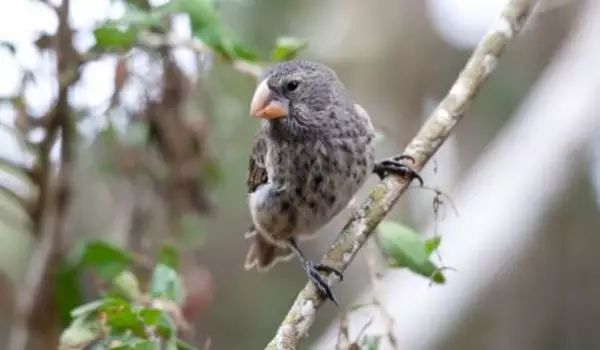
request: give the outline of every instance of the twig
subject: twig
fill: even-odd
[[[336,343],[335,350],[346,350],[350,346],[349,331],[348,316],[346,312],[343,312],[340,316],[340,320]]]
[[[360,338],[364,335],[367,330],[373,323],[373,318],[370,318],[362,327],[359,331],[357,335],[356,341],[353,343],[355,344],[360,341]]]
[[[202,349],[205,350],[209,350],[211,349],[212,341],[212,340],[209,336],[205,341],[204,345]]]
[[[469,105],[495,68],[499,58],[505,50],[509,42],[519,33],[537,2],[533,0],[510,0],[502,13],[479,44],[447,95],[436,108],[423,127],[407,147],[404,153],[415,158],[414,168],[420,170],[440,147],[460,121]],[[379,223],[388,213],[408,186],[407,182],[395,176],[390,176],[372,190],[368,198],[354,214],[335,241],[322,263],[344,271]],[[266,348],[271,350],[294,349],[300,338],[305,335],[315,319],[317,309],[322,305],[323,301],[312,284],[308,283],[299,294],[275,335]],[[330,284],[339,282],[336,277],[332,275],[328,277]]]
[[[374,305],[379,309],[382,318],[384,319],[386,331],[386,335],[393,350],[398,350],[398,341],[393,331],[395,321],[391,314],[387,310],[384,304],[381,289],[381,279],[377,270],[375,258],[375,252],[376,248],[374,245],[366,258],[372,286],[373,300]]]
[[[45,5],[56,14],[58,15],[59,11],[59,7],[58,7],[50,2],[49,0],[40,0],[39,2]]]
[[[213,52],[212,49],[197,39],[188,39],[178,38],[172,35],[166,35],[168,34],[161,35],[149,32],[142,32],[138,38],[138,43],[143,46],[146,46],[153,49],[157,49],[163,46],[185,48],[197,53],[202,53]],[[231,63],[234,69],[242,73],[257,79],[262,74],[263,68],[259,65],[243,60],[233,60]]]

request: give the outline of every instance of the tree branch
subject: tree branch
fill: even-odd
[[[499,59],[510,41],[519,33],[537,2],[533,0],[510,0],[502,13],[479,44],[447,95],[436,108],[423,127],[407,147],[404,153],[415,158],[414,168],[420,170],[441,146],[463,117],[467,108],[496,66]],[[390,176],[372,190],[368,198],[353,215],[333,244],[323,263],[341,270],[345,270],[379,223],[384,218],[407,188],[409,184],[399,177]],[[322,305],[323,301],[312,284],[308,283],[300,293],[266,349],[294,349],[299,340],[308,330],[314,321],[317,309]],[[331,285],[338,282],[337,277],[331,274],[328,278]]]
[[[59,24],[55,35],[59,44],[55,47],[57,71],[58,95],[55,103],[46,117],[46,135],[39,145],[36,163],[33,172],[39,191],[35,210],[29,213],[34,223],[33,231],[39,239],[31,258],[16,300],[15,309],[15,319],[8,335],[7,350],[23,350],[30,347],[52,349],[56,348],[58,337],[55,320],[57,313],[54,294],[58,266],[62,247],[62,235],[64,223],[71,195],[71,182],[74,153],[73,149],[75,128],[72,112],[69,105],[70,85],[79,79],[79,69],[81,62],[73,44],[73,32],[69,24],[70,0],[64,0],[57,10]],[[50,157],[50,153],[60,134],[60,161],[56,175]]]

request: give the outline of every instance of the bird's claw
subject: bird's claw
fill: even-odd
[[[412,163],[415,162],[414,158],[408,155],[402,154],[379,162],[375,164],[373,171],[382,181],[388,174],[392,173],[396,174],[400,176],[407,177],[411,181],[416,179],[420,184],[421,187],[425,183],[419,173],[414,170],[410,167],[402,162],[404,160],[408,160]]]
[[[316,288],[323,298],[328,299],[335,303],[339,308],[339,303],[335,297],[329,285],[325,276],[321,272],[331,273],[334,274],[341,280],[343,279],[343,275],[341,271],[329,266],[321,264],[316,265],[311,262],[306,262],[305,267],[306,272],[310,281],[314,284]]]

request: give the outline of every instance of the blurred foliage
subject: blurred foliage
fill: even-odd
[[[282,37],[277,40],[276,45],[271,54],[271,60],[276,62],[290,60],[295,58],[299,51],[303,49],[308,45],[308,41],[304,39],[300,39],[289,37]]]
[[[381,336],[377,335],[365,335],[362,339],[360,347],[361,350],[378,350],[381,342]]]
[[[118,49],[128,49],[139,43],[141,33],[148,30],[165,30],[166,26],[162,19],[169,15],[184,14],[190,18],[190,29],[194,37],[199,40],[222,58],[229,61],[240,60],[255,62],[261,60],[256,50],[242,43],[232,31],[223,24],[217,8],[217,2],[213,0],[172,0],[162,5],[145,10],[131,2],[127,3],[126,10],[121,18],[107,20],[94,30],[96,45],[95,50],[103,51]],[[267,57],[261,61],[276,62],[294,59],[298,53],[308,45],[308,40],[285,36],[277,39],[270,55],[270,61]]]
[[[95,166],[108,178],[131,175],[131,167],[141,165],[139,155],[148,150],[153,138],[165,142],[161,121],[153,125],[147,115],[142,118],[123,109],[118,97],[131,74],[127,65],[128,54],[134,49],[160,54],[166,49],[186,48],[206,56],[214,55],[244,74],[257,77],[264,65],[293,58],[308,45],[307,40],[287,36],[277,39],[269,54],[262,54],[244,43],[223,22],[215,0],[172,0],[155,7],[144,1],[124,1],[125,10],[119,18],[103,20],[91,29],[96,43],[86,52],[74,52],[70,25],[60,17],[60,8],[56,12],[60,24],[56,34],[42,34],[35,43],[39,50],[54,50],[59,58],[57,79],[61,88],[75,84],[80,77],[78,72],[88,64],[109,55],[118,57],[114,80],[114,92],[108,108],[103,112],[106,122],[103,128],[95,135],[90,150],[100,150]],[[61,349],[105,348],[134,349],[182,349],[190,348],[179,339],[179,333],[187,327],[187,317],[204,307],[205,291],[196,291],[189,301],[179,271],[178,249],[171,247],[162,249],[149,281],[135,275],[134,270],[149,264],[151,258],[138,256],[133,248],[109,243],[103,240],[84,239],[77,244],[69,256],[61,259],[53,285],[56,310],[63,324],[68,326],[61,336]],[[3,173],[25,174],[24,180],[34,180],[31,189],[42,194],[27,199],[8,188],[1,187],[2,192],[15,200],[37,224],[35,235],[43,231],[42,214],[59,203],[47,199],[45,190],[52,186],[51,168],[71,167],[71,149],[82,146],[84,135],[78,133],[74,139],[65,137],[63,130],[77,130],[79,122],[97,113],[58,101],[42,118],[32,118],[24,93],[26,85],[32,82],[32,74],[24,74],[22,85],[14,96],[2,96],[2,103],[10,106],[15,112],[14,126],[6,126],[37,160],[34,169],[0,158]],[[172,145],[158,145],[163,157],[162,162],[152,161],[152,168],[141,168],[143,175],[153,181],[169,185],[169,178],[176,170],[169,158]],[[184,211],[177,218],[183,237],[198,237],[204,222],[199,212],[189,213]],[[220,163],[202,156],[201,180],[209,187],[216,187],[223,176]],[[175,14],[188,16],[192,39],[173,38],[169,21]],[[177,68],[165,68],[163,84],[179,84],[188,77],[178,80]],[[39,143],[30,141],[30,132],[37,127],[48,128],[46,139]],[[91,275],[94,286],[102,291],[99,299],[89,302],[91,294],[85,285]],[[59,142],[64,150],[55,164],[50,161],[50,150]],[[2,41],[0,47],[14,55],[18,54],[17,45]],[[112,116],[124,112],[128,119],[125,125],[116,125]],[[161,102],[182,104],[187,101],[178,98]],[[68,93],[62,90],[58,100],[65,99]],[[60,128],[64,138],[53,136]],[[192,125],[183,124],[186,130],[195,130]],[[52,270],[46,265],[43,275]],[[164,118],[159,107],[155,113]],[[152,113],[152,103],[145,107]],[[66,188],[64,198],[68,197],[70,190]],[[67,217],[61,212],[58,221]],[[64,43],[57,46],[55,38]],[[240,69],[239,62],[248,63]],[[110,288],[102,290],[107,282]]]
[[[90,267],[105,280],[110,281],[110,288],[98,299],[77,307],[70,312],[71,323],[61,336],[59,349],[195,349],[178,338],[178,330],[187,328],[187,324],[181,313],[180,309],[184,296],[181,279],[176,269],[179,264],[175,250],[165,247],[155,267],[146,294],[141,288],[136,276],[127,269],[131,259],[130,254],[108,243],[100,241],[90,241],[84,243],[79,254],[72,263],[79,268]],[[68,300],[73,296],[66,293],[58,293]]]
[[[180,309],[185,299],[185,291],[177,271],[179,263],[175,248],[163,249],[147,288],[148,292],[143,292],[137,278],[131,271],[135,259],[132,253],[104,241],[96,240],[87,240],[80,243],[72,257],[63,263],[60,270],[57,296],[61,314],[66,323],[70,324],[61,337],[61,348],[70,349],[99,348],[138,349],[184,349],[190,347],[177,338],[178,331],[186,321]],[[158,49],[163,45],[178,45],[167,40],[156,43],[149,41],[144,34],[169,32],[164,19],[173,14],[185,14],[190,18],[190,31],[200,44],[189,48],[197,50],[206,48],[226,61],[241,60],[255,62],[260,58],[255,51],[238,40],[235,36],[222,22],[215,2],[210,0],[173,0],[159,6],[146,9],[135,1],[127,1],[125,13],[119,18],[107,20],[100,24],[93,30],[95,45],[90,52],[98,54],[128,51],[138,46],[145,48]],[[118,144],[141,149],[147,144],[151,132],[146,122],[132,120],[122,134],[109,119],[108,123],[98,135],[101,147]],[[90,269],[101,279],[110,282],[110,289],[99,299],[80,306],[85,301],[80,286],[80,276]],[[284,37],[277,40],[270,56],[272,62],[292,59],[309,44],[306,40]],[[182,215],[183,233],[197,234],[197,229],[201,224],[198,215]],[[214,186],[221,173],[219,166],[214,163],[207,170],[209,183]],[[101,168],[110,173],[114,173],[116,164],[110,161],[101,163]]]

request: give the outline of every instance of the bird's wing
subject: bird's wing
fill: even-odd
[[[265,165],[265,158],[267,150],[266,142],[263,134],[261,130],[256,133],[253,146],[249,161],[249,165],[247,181],[247,189],[249,194],[255,191],[257,187],[268,182],[268,177]]]

